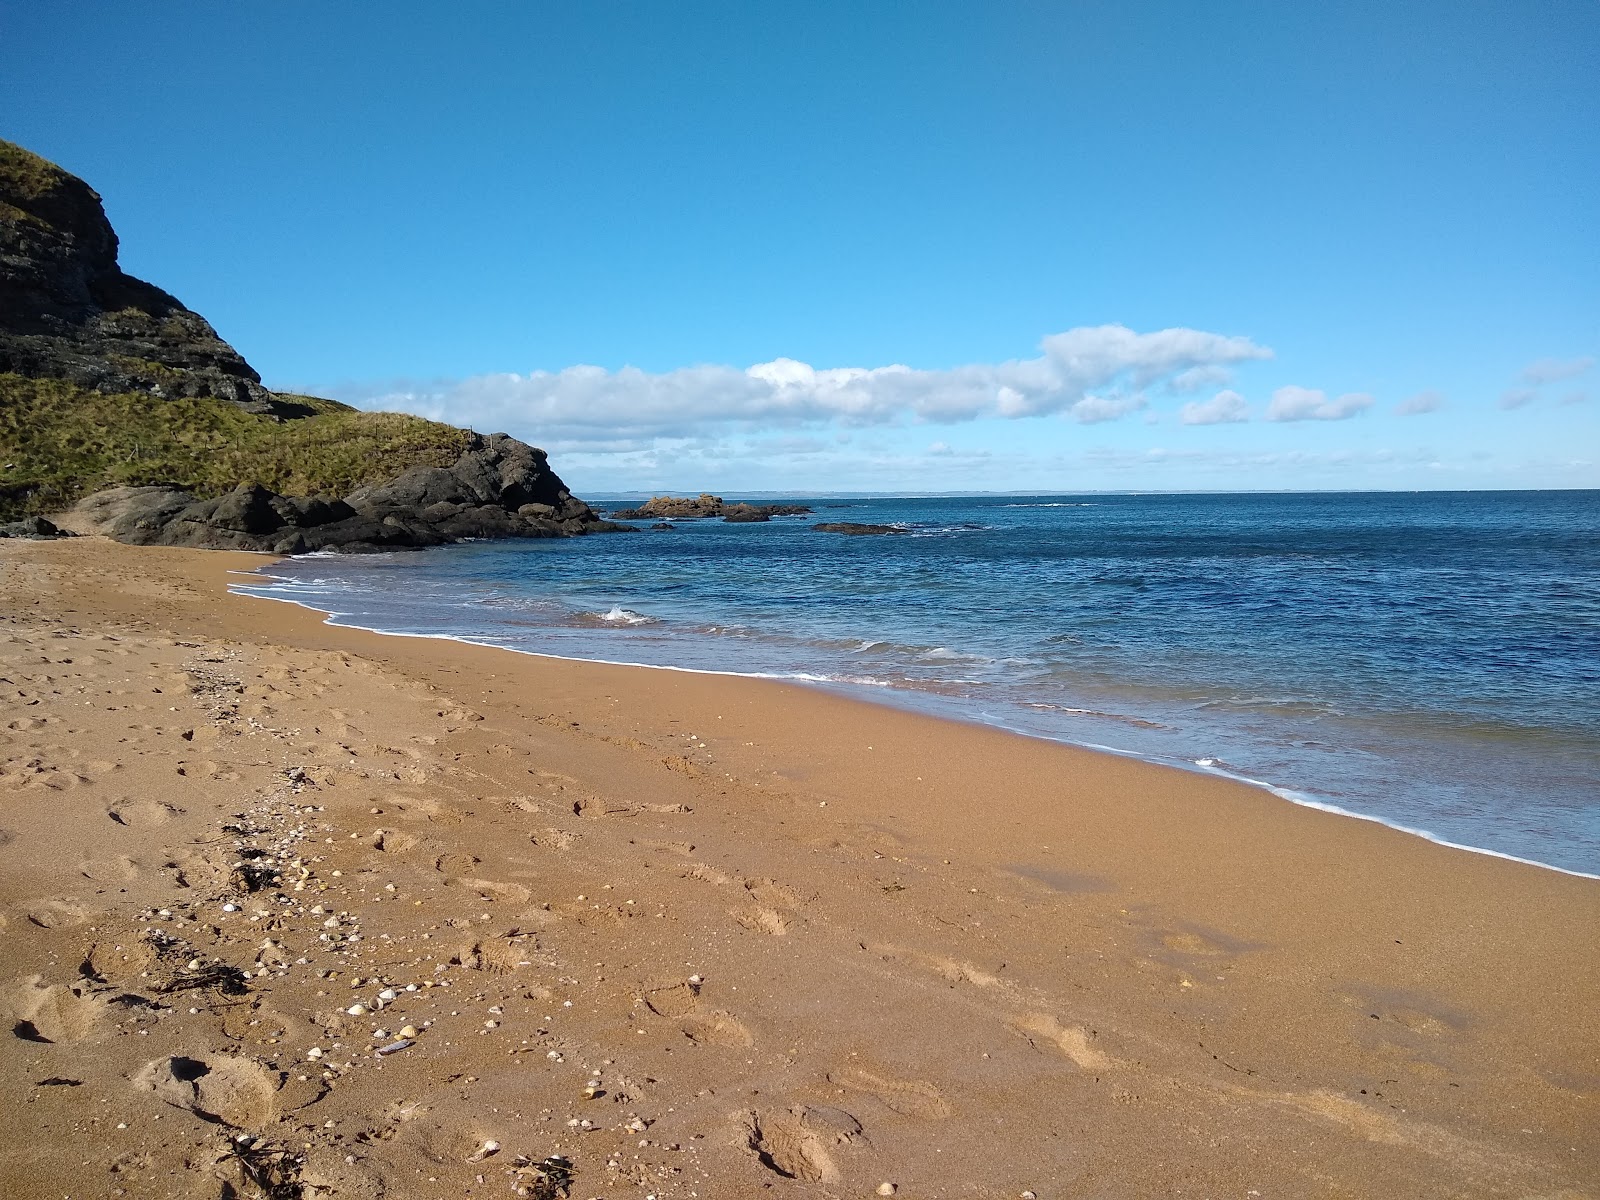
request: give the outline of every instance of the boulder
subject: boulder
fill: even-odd
[[[20,520],[0,525],[0,538],[25,538],[34,539],[51,538],[74,535],[60,529],[47,519],[37,516],[31,516]]]

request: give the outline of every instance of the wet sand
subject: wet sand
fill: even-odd
[[[1600,1184],[1600,883],[1437,845],[1373,824],[1302,808],[1243,785],[880,707],[781,683],[571,662],[330,627],[311,611],[227,594],[228,573],[263,566],[263,556],[129,548],[91,539],[0,545],[0,1195],[13,1196],[538,1196],[542,1162],[564,1156],[574,1197],[869,1196],[891,1183],[899,1196],[1592,1196]]]

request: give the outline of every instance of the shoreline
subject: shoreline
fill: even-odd
[[[229,588],[263,556],[129,547],[87,538],[0,546],[0,673],[12,718],[0,735],[0,1002],[18,1035],[0,1042],[0,1113],[17,1135],[0,1148],[0,1192],[214,1198],[220,1178],[249,1195],[232,1137],[293,1172],[303,1194],[441,1197],[502,1191],[556,1153],[574,1164],[577,1196],[868,1196],[890,1181],[903,1197],[1020,1196],[1429,1194],[1576,1197],[1600,1192],[1599,892],[1590,881],[1305,807],[1242,783],[764,679],[628,668],[336,625],[303,604],[251,605]],[[229,965],[241,992],[187,985],[186,963]],[[282,874],[257,891],[245,866],[265,862]]]
[[[359,630],[377,636],[434,640],[563,662],[757,681],[812,688],[822,693],[939,720],[996,730],[1016,737],[1132,760],[1157,769],[1172,770],[1225,780],[1269,793],[1288,804],[1369,823],[1448,849],[1483,855],[1582,879],[1600,881],[1600,872],[1579,870],[1504,851],[1452,840],[1446,836],[1374,814],[1364,813],[1322,800],[1289,785],[1281,785],[1185,760],[1159,757],[1110,745],[1073,740],[953,712],[942,712],[851,693],[836,680],[786,675],[570,656],[483,641],[457,635],[387,630],[345,619],[345,615],[293,597],[234,591],[244,583],[228,586],[231,594],[289,604],[317,614],[331,627]],[[254,570],[236,572],[247,578],[275,578],[264,573],[283,559],[274,559]],[[893,691],[889,683],[870,684]],[[866,688],[868,684],[856,683],[847,686]]]

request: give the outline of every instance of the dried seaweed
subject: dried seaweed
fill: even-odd
[[[169,994],[185,990],[214,988],[226,995],[237,996],[247,994],[249,975],[239,967],[224,963],[211,963],[192,970],[185,970],[166,979],[154,982],[151,988],[158,993]]]
[[[237,1165],[246,1179],[257,1187],[265,1200],[303,1200],[304,1188],[299,1179],[299,1161],[286,1150],[258,1142],[245,1134],[229,1140],[227,1156]]]

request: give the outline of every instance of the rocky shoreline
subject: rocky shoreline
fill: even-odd
[[[413,468],[386,484],[360,490],[342,498],[281,496],[257,484],[244,484],[222,496],[203,500],[174,486],[123,487],[99,492],[82,501],[67,520],[84,532],[102,533],[127,544],[261,551],[290,556],[328,549],[356,553],[427,547],[480,538],[573,536],[602,531],[628,531],[629,527],[599,519],[587,504],[572,496],[547,464],[545,453],[503,434],[480,436],[451,468]]]

